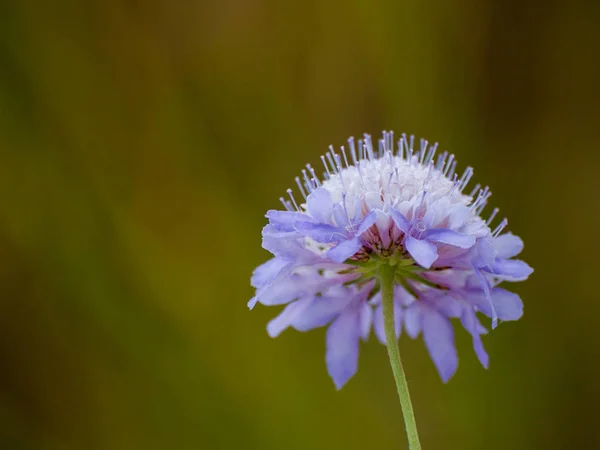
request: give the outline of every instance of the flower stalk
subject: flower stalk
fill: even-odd
[[[388,264],[380,264],[379,279],[382,292],[382,297],[384,328],[390,362],[392,369],[403,414],[410,450],[421,450],[421,445],[419,439],[417,427],[406,378],[401,361],[397,338],[395,330],[394,309],[394,301],[393,296],[396,273],[396,265]]]

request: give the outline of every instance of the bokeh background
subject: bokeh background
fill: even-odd
[[[493,201],[510,220],[510,228],[527,242],[523,258],[537,270],[529,281],[514,287],[527,304],[522,322],[504,324],[484,340],[492,359],[489,372],[479,367],[465,332],[457,332],[461,368],[448,385],[442,385],[421,341],[400,340],[425,449],[600,449],[600,296],[598,292],[600,206],[600,3],[594,1],[476,0],[281,2],[274,0],[168,1],[102,0],[2,0],[0,8],[0,448],[8,450],[99,450],[172,449],[349,450],[406,448],[402,420],[384,347],[374,340],[362,345],[359,374],[338,393],[324,370],[324,330],[307,333],[288,331],[275,341],[266,336],[265,325],[278,309],[261,307],[248,311],[250,271],[269,256],[259,245],[265,210],[279,207],[278,199],[307,161],[315,165],[329,144],[342,145],[348,136],[389,129],[425,137],[456,153],[462,168],[469,164],[476,168],[476,180],[494,188]]]

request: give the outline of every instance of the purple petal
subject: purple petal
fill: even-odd
[[[480,334],[481,326],[473,310],[466,308],[461,318],[461,322],[463,326],[472,336],[474,350],[482,366],[487,369],[489,366],[489,356],[485,350]]]
[[[496,256],[496,252],[492,240],[483,238],[478,240],[476,246],[477,254],[477,258],[475,258],[474,263],[476,267],[480,268],[489,266],[494,263]]]
[[[291,261],[281,258],[275,257],[257,267],[254,271],[251,278],[251,286],[255,288],[260,288],[266,285],[274,279],[284,267],[288,265]]]
[[[284,277],[280,277],[269,285],[257,292],[256,296],[261,304],[269,306],[285,304],[295,299],[306,295],[308,290],[314,282],[318,282],[318,276],[311,280],[310,278],[290,275]]]
[[[333,208],[333,215],[337,226],[340,227],[344,227],[344,228],[349,225],[349,220],[346,212],[341,204],[337,203],[336,203]]]
[[[392,218],[397,227],[405,233],[408,233],[411,227],[411,226],[409,222],[403,214],[398,211],[394,209],[390,209],[391,216]]]
[[[296,222],[303,221],[311,221],[310,217],[304,213],[291,211],[285,211],[271,210],[267,212],[266,216],[269,220],[271,225],[273,225],[274,229],[278,231],[284,231],[291,232],[295,231],[294,226]]]
[[[520,253],[523,249],[524,245],[523,241],[517,236],[511,233],[506,233],[494,239],[494,246],[496,250],[498,257],[502,259],[508,259],[513,257]]]
[[[353,239],[347,240],[341,243],[335,247],[327,251],[326,256],[330,259],[335,262],[342,263],[352,256],[361,248],[362,244],[359,238],[355,238]]]
[[[356,230],[356,235],[359,236],[366,231],[376,222],[377,218],[376,212],[375,211],[371,211],[365,216],[359,226],[357,232]]]
[[[352,298],[344,297],[338,297],[314,296],[301,313],[296,315],[291,322],[291,326],[300,331],[305,331],[324,326],[330,322],[345,309],[352,300]]]
[[[330,192],[323,188],[318,188],[308,195],[307,200],[307,209],[310,214],[317,222],[324,223],[330,223],[333,208],[333,204]]]
[[[433,229],[428,231],[425,235],[426,240],[442,243],[465,249],[472,247],[475,244],[476,240],[474,236],[467,235],[463,234],[447,229]]]
[[[512,321],[520,319],[523,314],[523,303],[518,295],[501,288],[493,288],[490,293],[491,300],[497,316],[500,320],[507,321]],[[474,306],[485,315],[489,317],[493,317],[493,312],[484,292],[478,289],[465,292],[464,299]]]
[[[458,359],[454,343],[454,336],[452,327],[449,320],[433,309],[428,308],[423,310],[423,335],[426,346],[443,382],[447,382],[457,370],[458,363]]]
[[[512,321],[520,319],[523,314],[523,305],[522,301],[518,295],[501,288],[496,288],[492,290],[492,300],[499,318],[505,321]]]
[[[415,261],[424,268],[429,269],[438,257],[437,248],[435,245],[425,240],[419,240],[407,235],[406,240],[406,248]]]
[[[404,328],[407,334],[413,339],[417,338],[422,328],[422,318],[421,303],[415,302],[405,309],[403,313],[404,323]]]
[[[474,272],[480,284],[480,286],[483,292],[488,305],[488,309],[490,313],[489,317],[491,317],[492,321],[492,329],[496,329],[498,322],[498,318],[497,313],[494,306],[493,301],[491,294],[491,287],[489,282],[486,278],[481,271],[474,268]]]
[[[320,243],[327,243],[336,242],[347,238],[343,232],[343,229],[330,225],[326,224],[306,222],[298,222],[296,225],[296,229],[302,234],[311,238]]]
[[[302,314],[303,311],[312,300],[311,298],[307,298],[298,300],[286,306],[282,312],[268,323],[267,327],[267,331],[270,337],[274,338],[291,325],[291,323],[297,315]]]
[[[486,271],[501,279],[513,281],[522,281],[528,278],[534,270],[524,262],[519,260],[511,260],[497,259],[489,268],[488,270],[484,269]]]
[[[290,326],[299,331],[306,331],[327,325],[332,320],[340,313],[349,302],[349,298],[330,298],[318,296],[311,296],[296,301],[286,306],[282,313],[271,321],[267,327],[268,334],[272,337],[277,337],[284,330]]]
[[[351,310],[341,315],[332,323],[327,332],[326,339],[327,346],[326,355],[326,362],[328,371],[337,389],[341,389],[346,382],[356,373],[358,365],[359,341],[361,330],[359,313],[355,310]]]
[[[361,337],[364,341],[368,340],[373,321],[373,309],[369,304],[365,302],[361,302],[359,307],[360,311],[360,333]]]

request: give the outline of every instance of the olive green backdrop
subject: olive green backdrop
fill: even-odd
[[[342,145],[348,136],[390,129],[436,140],[456,154],[461,167],[475,166],[476,181],[493,187],[493,201],[510,220],[510,229],[526,240],[523,258],[537,270],[528,282],[515,286],[527,306],[522,321],[504,324],[484,339],[492,360],[489,372],[479,366],[465,332],[457,331],[461,367],[448,385],[442,385],[421,341],[400,340],[425,449],[600,449],[600,295],[598,290],[600,237],[600,4],[595,1],[478,1],[474,0],[283,2],[274,0],[156,1],[2,0],[0,6],[0,448],[10,450],[142,450],[164,449],[357,450],[406,448],[402,420],[384,348],[373,339],[361,347],[359,374],[337,393],[324,368],[324,330],[307,333],[288,331],[275,341],[266,336],[265,324],[279,309],[262,307],[247,311],[250,271],[269,256],[259,245],[265,210],[273,208],[306,162],[316,165],[329,144]]]

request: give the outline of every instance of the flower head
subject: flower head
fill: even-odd
[[[480,337],[487,332],[477,317],[478,312],[490,317],[494,329],[499,321],[519,320],[523,306],[518,296],[498,286],[501,281],[522,281],[533,272],[523,261],[511,259],[523,249],[523,241],[512,233],[501,234],[508,223],[505,219],[492,229],[491,225],[498,211],[494,209],[487,219],[480,217],[492,192],[478,185],[467,195],[465,189],[474,172],[469,166],[460,177],[455,173],[456,159],[446,151],[436,157],[436,147],[421,139],[419,151],[414,152],[414,138],[402,135],[395,150],[393,132],[384,132],[376,151],[368,134],[356,144],[350,137],[348,151],[342,146],[340,155],[332,149],[322,160],[326,171],[322,182],[309,164],[296,181],[302,202],[298,203],[290,189],[288,199],[281,199],[286,211],[268,211],[269,224],[263,229],[263,247],[275,256],[256,269],[250,281],[257,293],[249,303],[250,309],[258,302],[265,305],[288,305],[267,325],[268,335],[275,337],[288,327],[303,331],[329,325],[326,338],[326,360],[328,371],[337,387],[341,388],[357,371],[359,339],[367,340],[372,327],[380,341],[385,344],[380,289],[376,274],[382,263],[395,266],[394,313],[397,337],[403,329],[412,339],[422,334],[431,357],[444,383],[456,372],[458,361],[450,318],[457,318],[472,337],[474,349],[482,365],[487,368],[488,358]]]

